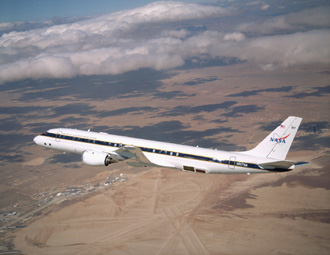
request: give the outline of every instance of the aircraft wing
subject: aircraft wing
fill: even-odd
[[[171,168],[175,168],[175,166],[164,160],[158,159],[153,160],[156,162],[151,162],[145,155],[140,148],[132,145],[127,145],[115,151],[119,155],[124,158],[126,163],[132,166],[138,167],[155,166],[159,166]]]
[[[141,149],[135,146],[125,146],[115,151],[118,154],[122,157],[126,159],[125,162],[130,165],[138,167],[153,166],[155,166],[155,164],[151,163],[149,159],[144,155]]]

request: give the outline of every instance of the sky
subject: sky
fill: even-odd
[[[288,1],[280,0],[258,1],[215,1],[211,3],[202,3],[170,1],[153,2],[145,1],[138,1],[139,8],[124,1],[117,7],[120,11],[114,10],[109,1],[93,1],[93,6],[89,6],[90,1],[60,1],[29,1],[29,7],[23,7],[27,1],[0,1],[1,5],[7,5],[7,13],[12,13],[13,20],[17,20],[21,9],[25,8],[31,17],[26,16],[25,21],[8,21],[0,23],[0,84],[27,79],[62,78],[96,75],[115,75],[147,68],[158,70],[169,70],[182,67],[188,62],[218,61],[249,62],[258,66],[265,71],[288,66],[316,64],[329,64],[330,56],[330,4],[326,1]],[[44,3],[57,3],[52,9]],[[95,15],[102,10],[103,14]]]

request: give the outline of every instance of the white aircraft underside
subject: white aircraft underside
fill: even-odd
[[[82,154],[82,159],[85,164],[93,166],[107,166],[112,163],[116,163],[120,161],[125,161],[130,165],[140,167],[154,166],[161,167],[172,168],[190,172],[235,174],[242,173],[260,173],[289,171],[295,168],[295,166],[304,164],[307,162],[297,162],[285,160],[285,159],[302,119],[298,117],[288,117],[285,121],[263,140],[260,144],[250,151],[238,152],[229,152],[156,141],[113,135],[101,132],[84,131],[75,129],[61,128],[51,129],[44,133],[34,138],[35,143],[45,147],[67,152]]]

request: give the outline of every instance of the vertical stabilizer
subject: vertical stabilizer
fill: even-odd
[[[270,159],[285,160],[287,154],[289,150],[302,120],[302,118],[298,117],[290,116],[279,126],[272,132],[260,143],[253,149],[245,152],[247,154],[260,157],[268,158]]]

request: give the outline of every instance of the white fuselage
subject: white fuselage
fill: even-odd
[[[34,142],[39,145],[62,151],[81,154],[87,151],[92,151],[112,154],[121,148],[127,146],[131,146],[139,148],[150,162],[156,166],[173,168],[191,172],[210,173],[231,173],[235,174],[240,173],[266,173],[271,172],[258,166],[258,162],[265,162],[265,158],[256,157],[238,152],[228,152],[176,144],[122,136],[112,135],[106,133],[102,133],[63,128],[52,129],[41,135],[35,137]]]

